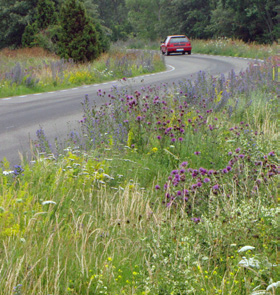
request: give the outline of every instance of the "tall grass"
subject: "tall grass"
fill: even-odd
[[[40,92],[55,90],[96,83],[140,75],[152,72],[160,71],[165,69],[164,61],[158,52],[144,51],[126,51],[119,49],[113,49],[108,53],[104,54],[97,60],[91,63],[77,64],[70,60],[66,60],[60,59],[56,56],[48,53],[39,48],[31,48],[29,49],[10,50],[5,49],[0,52],[0,97],[5,97],[9,96]]]
[[[228,77],[213,78],[199,72],[196,81],[183,81],[172,87],[163,84],[160,90],[151,86],[131,93],[129,82],[123,92],[113,89],[109,94],[112,102],[96,110],[89,96],[83,101],[84,111],[80,130],[74,130],[69,136],[69,140],[56,149],[49,145],[47,135],[40,129],[37,134],[38,140],[34,144],[34,150],[38,152],[38,157],[31,163],[23,163],[11,170],[8,163],[3,160],[0,176],[0,237],[1,241],[0,294],[237,294],[276,294],[279,290],[279,273],[277,208],[279,183],[279,86],[272,78],[272,64],[267,62],[256,67],[249,67],[245,72],[238,75],[232,72]],[[101,90],[99,96],[105,95]]]

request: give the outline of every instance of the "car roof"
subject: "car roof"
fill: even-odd
[[[188,37],[185,35],[170,35],[167,37]]]

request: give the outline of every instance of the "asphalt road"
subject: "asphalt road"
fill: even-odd
[[[66,137],[67,133],[77,125],[78,120],[82,119],[83,113],[81,103],[86,94],[99,105],[103,104],[104,100],[97,96],[97,90],[108,91],[114,85],[121,87],[125,84],[120,81],[113,81],[107,83],[97,84],[70,89],[49,93],[41,93],[0,99],[0,162],[4,157],[13,165],[20,164],[21,155],[30,157],[30,140],[36,139],[36,131],[42,127],[49,139],[58,138],[61,140]],[[237,73],[246,69],[251,60],[238,58],[201,55],[194,54],[192,55],[172,55],[166,57],[167,70],[163,72],[130,79],[127,83],[134,88],[139,86],[159,84],[163,82],[170,83],[194,77],[198,71],[204,71],[213,75],[226,74],[233,69]]]

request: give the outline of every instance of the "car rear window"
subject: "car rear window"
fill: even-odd
[[[188,38],[184,37],[172,37],[170,41],[170,43],[178,43],[185,42],[183,43],[188,42],[189,42]]]

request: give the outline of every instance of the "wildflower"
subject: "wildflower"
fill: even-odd
[[[202,153],[199,151],[194,152],[195,155],[198,155]]]
[[[225,167],[222,171],[224,174],[228,173],[228,171]]]
[[[239,153],[241,149],[239,148],[238,148],[234,151],[237,153]]]
[[[240,154],[239,157],[240,158],[242,159],[246,156],[244,154]]]
[[[161,138],[160,134],[158,137],[157,135],[157,139],[160,140]]]
[[[43,200],[42,205],[52,204],[56,205],[56,202],[55,202],[51,200],[46,200],[48,201],[44,201]]]
[[[178,140],[182,142],[183,140],[182,136],[181,138],[180,136]]]
[[[182,194],[182,192],[181,191],[177,191],[177,196],[181,196]]]
[[[181,163],[181,167],[186,167],[188,164],[188,162],[186,161]]]
[[[231,157],[232,153],[233,152],[228,152],[228,156],[229,154]]]
[[[202,185],[201,181],[200,183],[199,181],[197,184],[197,187],[201,187]]]
[[[204,183],[206,183],[210,182],[210,179],[209,178],[205,178],[204,181]]]
[[[275,156],[275,152],[273,151],[272,151],[267,154],[270,156]]]
[[[212,187],[213,189],[214,190],[218,190],[219,189],[219,185],[217,184]]]
[[[157,184],[155,187],[156,190],[159,190],[160,188],[159,184],[158,186]]]
[[[210,175],[214,174],[214,170],[210,169],[207,174],[210,176]]]
[[[232,167],[230,166],[228,166],[226,167],[227,171],[231,171],[232,169]]]
[[[171,141],[171,142],[175,142],[176,140],[176,138],[172,138]]]

